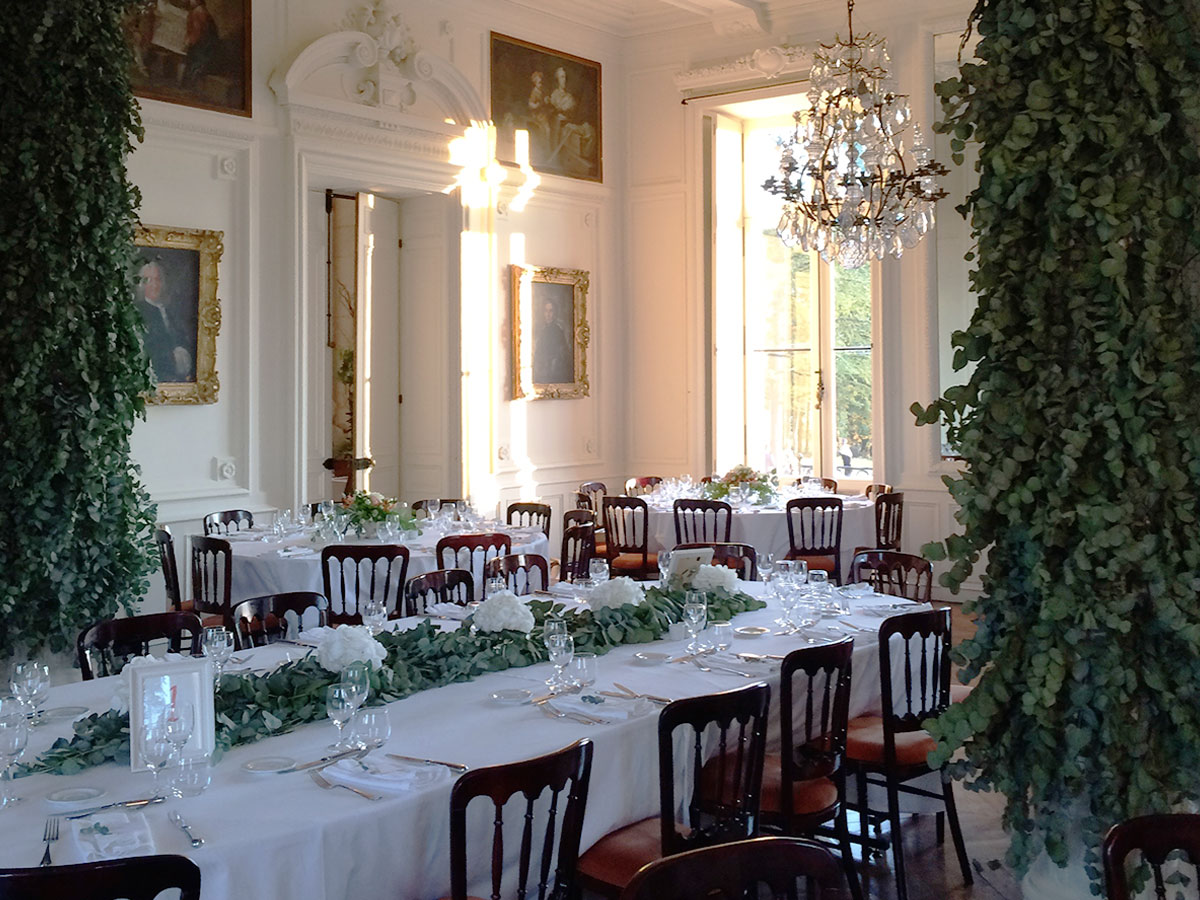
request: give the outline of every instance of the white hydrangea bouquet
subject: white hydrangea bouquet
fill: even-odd
[[[531,632],[535,624],[535,618],[533,612],[525,602],[511,591],[504,590],[492,594],[477,608],[472,617],[472,622],[478,631],[491,633],[509,630],[517,631],[527,634]]]
[[[641,588],[629,577],[618,577],[604,582],[596,586],[588,593],[587,601],[592,610],[596,610],[604,608],[617,609],[625,605],[639,606],[645,601],[645,595]]]
[[[339,673],[351,663],[364,662],[379,669],[386,658],[387,652],[384,646],[375,638],[367,627],[342,624],[334,628],[315,628],[306,630],[304,634],[317,640],[316,657],[321,667],[333,673]]]
[[[726,566],[700,565],[688,588],[689,589],[707,593],[722,591],[732,594],[738,592],[738,578],[735,570]]]

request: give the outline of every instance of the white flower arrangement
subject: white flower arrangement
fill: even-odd
[[[322,668],[334,673],[339,673],[349,664],[355,662],[364,662],[377,668],[381,666],[386,657],[386,649],[371,633],[367,627],[342,624],[335,628],[314,629],[306,630],[305,635],[317,638],[317,659]]]
[[[513,630],[528,634],[534,627],[535,619],[531,610],[519,597],[510,591],[504,590],[490,595],[475,611],[472,620],[476,629],[482,632],[498,632],[506,630]]]
[[[152,655],[136,656],[129,659],[123,667],[113,695],[110,700],[110,709],[122,713],[128,712],[133,669],[143,666],[167,662],[179,662],[187,658],[180,654],[168,652],[161,657],[156,657]]]
[[[616,609],[625,605],[640,606],[645,598],[644,592],[630,577],[619,577],[604,582],[593,588],[587,596],[587,601],[593,610],[604,608]]]
[[[737,590],[737,571],[725,566],[700,565],[691,583],[691,589],[704,592],[723,591],[734,594]]]

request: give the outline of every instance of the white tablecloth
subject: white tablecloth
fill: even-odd
[[[424,900],[448,894],[449,773],[430,786],[370,803],[344,790],[320,790],[305,773],[254,775],[241,768],[247,760],[280,754],[304,761],[321,757],[333,736],[333,725],[320,723],[231,751],[214,769],[213,784],[202,797],[151,806],[145,816],[158,852],[186,854],[201,867],[205,900],[306,900]],[[423,692],[389,706],[394,734],[383,751],[464,763],[473,767],[507,762],[551,752],[585,736],[596,744],[583,839],[584,849],[610,830],[657,813],[656,715],[592,726],[549,718],[529,705],[498,705],[489,695],[501,688],[524,688],[540,693],[551,666],[540,664]],[[104,801],[144,797],[150,793],[150,776],[108,763],[73,776],[34,775],[14,784],[24,803],[0,812],[0,867],[34,866],[39,862],[47,794],[65,787],[94,786],[105,789]],[[641,649],[682,652],[682,642],[663,642],[617,648],[598,660],[597,689],[610,689],[616,680],[636,690],[676,698],[734,688],[754,682],[736,675],[702,671],[690,664],[641,665],[633,657]],[[851,616],[841,630],[856,637],[850,716],[872,711],[878,704],[878,658],[874,636],[851,628],[876,630],[882,619],[866,614]],[[95,710],[107,709],[118,679],[110,678],[52,688],[48,706],[83,705]],[[799,637],[769,635],[756,639],[734,638],[734,650],[781,654],[803,644]],[[489,888],[479,881],[489,863],[487,821],[480,815],[471,890],[485,897]],[[70,725],[61,721],[33,729],[27,759],[45,750],[57,737],[70,734]],[[279,644],[253,651],[252,665],[273,664],[304,649]],[[177,809],[206,843],[195,850],[166,817]],[[772,685],[773,701],[777,704],[778,664],[739,663]],[[734,624],[771,624],[778,611],[769,609],[740,615]],[[71,863],[68,842],[59,841],[52,850],[57,864]],[[747,591],[758,594],[764,585],[747,584]]]
[[[785,511],[779,508],[751,507],[747,509],[735,509],[732,517],[730,541],[753,545],[758,554],[774,553],[777,559],[782,559],[790,549]],[[875,541],[874,503],[861,497],[843,498],[842,546],[841,559],[843,580],[848,577],[849,569],[856,547],[874,547]],[[673,548],[676,543],[673,508],[671,504],[651,505],[649,515],[650,552]]]
[[[324,591],[320,565],[320,550],[325,544],[300,536],[278,541],[234,539],[230,541],[233,554],[232,602],[273,593],[293,591]],[[407,577],[411,578],[438,568],[435,551],[439,536],[423,535],[415,541],[407,543],[410,554]],[[512,553],[531,553],[549,557],[549,543],[541,529],[511,529],[498,526],[497,531],[504,531],[512,536]],[[311,548],[314,553],[298,556],[281,556],[279,551],[285,548]],[[480,564],[473,573],[478,586],[482,585]],[[373,540],[349,540],[345,543],[380,543]]]

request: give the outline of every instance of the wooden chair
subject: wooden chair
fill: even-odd
[[[811,841],[784,837],[762,837],[692,850],[653,862],[639,871],[620,896],[620,900],[741,900],[745,898],[787,900],[803,897],[807,900],[834,900],[844,897],[844,878],[837,859],[826,847]],[[807,891],[797,890],[798,879],[807,883]]]
[[[192,610],[200,615],[205,626],[232,626],[231,608],[232,554],[230,542],[221,538],[194,536],[190,538],[191,548]]]
[[[504,578],[508,589],[518,595],[527,595],[537,591],[547,591],[549,587],[549,568],[546,558],[538,554],[509,554],[490,559],[484,566],[485,588],[487,579],[498,577]]]
[[[161,525],[156,527],[155,534],[155,540],[159,555],[160,564],[164,579],[165,593],[170,608],[178,611],[184,609],[184,602],[180,586],[175,549],[172,533],[168,525]]]
[[[865,837],[868,820],[886,817],[892,827],[888,836],[893,856],[897,900],[907,900],[899,793],[903,793],[942,800],[965,885],[974,883],[957,814],[951,779],[945,768],[932,770],[926,758],[936,744],[920,723],[938,716],[950,703],[950,649],[952,645],[950,613],[948,609],[904,614],[886,619],[879,629],[879,644],[882,716],[862,716],[850,721],[847,732],[847,757],[857,782],[857,808]],[[888,809],[882,814],[868,808],[868,783],[886,788]],[[940,771],[943,791],[940,795],[908,783],[933,771]],[[902,654],[896,665],[906,674],[899,685],[893,686],[893,651]],[[938,835],[941,839],[944,828],[938,827]],[[944,814],[938,813],[939,827]]]
[[[610,570],[614,576],[627,576],[637,579],[652,579],[658,576],[657,554],[648,552],[648,505],[641,498],[624,496],[620,497],[605,497],[603,509]]]
[[[849,574],[849,582],[868,582],[876,592],[908,599],[918,603],[931,603],[932,567],[930,562],[920,557],[888,550],[872,550],[857,552],[852,561]]]
[[[411,508],[414,515],[418,512],[425,512],[428,516],[428,505],[433,499],[420,499],[413,503]],[[454,506],[459,502],[461,502],[461,498],[447,498],[438,500],[441,507]]]
[[[602,515],[603,500],[607,493],[607,486],[602,482],[595,481],[581,483],[577,497],[581,502],[586,501],[586,505],[579,508],[589,509],[598,516]]]
[[[252,512],[242,509],[235,509],[211,513],[205,516],[203,520],[204,535],[209,536],[227,534],[232,531],[248,530],[253,527],[254,522]]]
[[[680,550],[710,548],[714,551],[712,564],[725,566],[737,570],[740,580],[753,581],[758,579],[757,556],[756,549],[750,544],[731,542],[696,542],[677,544],[674,549]]]
[[[585,508],[576,508],[565,512],[563,518],[563,529],[579,525],[590,525],[595,527],[599,517],[597,513]]]
[[[588,576],[591,559],[597,555],[595,549],[594,526],[590,524],[578,524],[564,528],[561,548],[559,577],[560,581],[573,582],[580,577]]]
[[[74,900],[154,900],[160,893],[173,889],[179,889],[178,900],[200,900],[201,873],[199,867],[186,857],[175,855],[156,855],[126,858],[79,864],[0,870],[0,896],[6,900],[45,900],[49,898],[70,898]]]
[[[641,496],[653,492],[663,480],[660,476],[644,476],[642,477],[633,477],[626,480],[625,487],[625,495],[631,497]]]
[[[787,523],[790,549],[785,558],[806,560],[810,570],[819,569],[828,572],[835,583],[841,584],[841,548],[843,500],[836,497],[809,497],[790,500],[786,506]]]
[[[757,829],[769,692],[767,684],[755,684],[735,690],[677,700],[663,709],[658,722],[660,814],[606,834],[579,858],[580,885],[608,897],[617,897],[644,864],[695,848],[754,837]],[[686,822],[680,827],[677,818],[675,747],[686,748],[680,757],[691,790],[684,793]],[[699,765],[708,746],[714,746],[727,768],[706,777]],[[679,727],[684,730],[677,743],[676,731]]]
[[[732,507],[724,501],[696,499],[676,499],[673,505],[673,510],[676,544],[695,542],[729,542],[732,522]]]
[[[864,494],[869,500],[873,500],[879,495],[892,492],[892,485],[884,483],[873,483],[866,486],[864,490]]]
[[[461,776],[452,788],[450,803],[450,844],[451,892],[448,900],[468,900],[467,811],[472,801],[483,798],[491,802],[487,820],[492,823],[492,839],[487,847],[479,849],[491,857],[491,897],[501,897],[501,883],[515,877],[516,896],[552,900],[571,900],[577,896],[576,869],[591,771],[592,745],[586,738],[556,752],[529,760],[471,770]],[[519,853],[506,870],[504,813],[510,802],[519,795],[514,812],[519,812],[523,821]],[[509,835],[518,833],[510,826]]]
[[[511,536],[502,533],[493,532],[473,534],[451,535],[441,538],[436,545],[436,557],[439,568],[462,568],[471,572],[475,582],[476,596],[472,599],[482,599],[483,575],[484,567],[490,559],[511,554]]]
[[[189,637],[192,655],[200,655],[203,629],[200,618],[193,612],[173,610],[166,612],[102,620],[81,631],[76,640],[76,654],[83,681],[118,673],[130,657],[149,655],[151,641],[166,639],[170,652],[180,652],[182,645],[181,639],[185,634]],[[97,657],[97,664],[93,666],[91,656],[93,651]],[[0,897],[6,896],[0,890]]]
[[[240,601],[233,606],[232,615],[235,625],[234,632],[239,650],[269,644],[274,640],[294,638],[289,633],[289,620],[285,617],[288,612],[295,614],[298,623],[297,632],[304,630],[303,616],[308,610],[317,609],[317,626],[327,625],[328,603],[324,595],[316,592],[299,591],[265,595]]]
[[[836,479],[827,477],[821,477],[820,480],[822,489],[830,493],[838,493],[839,482]]]
[[[368,545],[334,544],[325,546],[321,553],[321,569],[325,596],[329,603],[328,622],[332,627],[342,624],[363,624],[360,608],[367,600],[373,598],[382,599],[390,612],[401,604],[401,593],[404,588],[409,561],[409,549],[400,545]],[[334,572],[338,589],[334,590]]]
[[[507,508],[506,521],[509,526],[526,527],[540,527],[549,540],[552,515],[552,508],[547,504],[522,502],[509,504]]]
[[[403,609],[390,615],[389,618],[424,615],[430,605],[437,603],[451,603],[465,607],[474,598],[474,580],[470,572],[463,569],[452,568],[435,570],[416,576],[409,580],[405,587]]]
[[[873,549],[901,551],[901,542],[904,492],[889,492],[878,495],[875,499],[876,545]]]
[[[1200,815],[1183,813],[1140,816],[1114,825],[1104,839],[1102,851],[1107,900],[1130,900],[1134,897],[1149,896],[1148,886],[1135,893],[1126,872],[1127,856],[1137,851],[1137,868],[1148,868],[1155,898],[1174,897],[1178,886],[1172,885],[1170,865],[1164,873],[1169,854],[1174,858],[1180,850],[1186,857],[1185,869],[1191,869],[1200,864]]]

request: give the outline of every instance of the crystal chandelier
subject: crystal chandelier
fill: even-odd
[[[949,170],[933,159],[919,128],[914,127],[906,95],[897,94],[884,39],[870,33],[856,38],[852,19],[854,0],[848,0],[849,37],[845,42],[838,36],[815,52],[808,95],[811,111],[794,113],[795,129],[791,137],[782,141],[780,176],[767,179],[764,189],[783,198],[784,208],[777,232],[786,245],[819,252],[825,260],[851,269],[890,253],[898,258],[934,226],[934,203],[947,195],[936,181]],[[905,147],[905,134],[912,128],[911,147]]]

